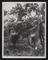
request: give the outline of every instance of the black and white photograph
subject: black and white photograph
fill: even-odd
[[[46,2],[2,2],[2,58],[46,58]]]

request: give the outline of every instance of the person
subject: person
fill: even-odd
[[[13,45],[14,49],[16,45],[16,43],[18,40],[18,36],[19,38],[18,34],[19,33],[17,33],[13,30],[12,29],[10,33],[11,37],[11,41]]]

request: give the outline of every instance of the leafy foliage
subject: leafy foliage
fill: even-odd
[[[39,10],[39,7],[38,4],[27,4],[25,5],[25,9],[22,6],[21,4],[17,4],[18,5],[12,8],[12,10],[11,9],[9,15],[12,15],[15,16],[15,20],[14,17],[12,17],[10,19],[7,19],[7,21],[8,23],[7,23],[7,26],[6,25],[4,27],[5,29],[4,29],[4,36],[5,38],[4,38],[5,43],[7,43],[9,45],[5,47],[5,52],[8,47],[9,50],[8,50],[10,54],[10,51],[13,51],[13,50],[10,50],[11,47],[10,46],[12,46],[13,49],[15,48],[18,49],[18,51],[20,50],[20,51],[23,51],[25,50],[28,49],[30,51],[32,50],[32,53],[30,53],[31,56],[33,54],[33,55],[41,55],[42,54],[41,51],[44,51],[44,49],[41,49],[44,48],[43,46],[44,46],[44,31],[42,29],[44,29],[44,27],[43,24],[46,24],[43,22],[44,21],[44,19],[42,19],[44,17],[44,14],[45,12],[43,12],[44,10],[42,5],[41,11]],[[32,17],[31,12],[33,10],[33,11],[36,11],[36,15],[34,17]],[[40,13],[43,17],[40,17]],[[22,17],[25,17],[25,19],[22,19]],[[15,55],[18,55],[19,53],[17,54],[17,52],[16,53]],[[40,41],[38,45],[38,41]],[[35,49],[37,45],[37,49]],[[11,55],[15,53],[12,52],[12,54]],[[21,46],[24,48],[21,48]],[[43,48],[40,48],[40,46]],[[8,54],[8,53],[5,53],[5,54]],[[43,53],[43,55],[45,54]],[[21,52],[20,52],[21,55]],[[35,53],[38,53],[38,54]],[[18,18],[16,19],[16,18]],[[40,50],[42,50],[40,51]],[[29,8],[28,8],[29,7]],[[28,16],[29,15],[29,16]],[[37,17],[36,16],[37,16]],[[20,47],[19,46],[20,46]],[[16,50],[17,51],[17,50]],[[34,51],[34,52],[33,52]],[[37,51],[37,52],[36,52]],[[39,53],[38,52],[39,52]],[[23,54],[23,53],[22,53]],[[28,55],[28,54],[27,55]]]

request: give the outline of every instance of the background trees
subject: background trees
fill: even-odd
[[[41,55],[40,53],[41,53],[40,49],[43,51],[42,48],[39,48],[44,46],[44,31],[43,30],[44,29],[44,24],[45,24],[45,11],[44,10],[45,10],[45,6],[44,6],[45,4],[42,4],[40,7],[37,3],[35,3],[33,4],[33,3],[30,4],[30,3],[27,3],[25,5],[22,6],[20,3],[17,3],[15,7],[12,7],[12,9],[10,10],[10,12],[8,12],[6,11],[4,12],[5,19],[4,19],[4,27],[5,29],[4,29],[5,41],[7,41],[7,42],[10,47],[10,45],[9,45],[9,41],[12,46],[12,42],[14,46],[16,47],[16,44],[18,42],[19,43],[20,40],[21,42],[20,42],[21,44],[23,43],[24,44],[24,46],[26,46],[26,45],[30,46],[32,51],[32,47],[34,49],[34,51],[36,51],[37,50],[37,53],[39,51],[39,53],[38,54],[36,54],[36,52],[34,52],[35,55],[39,55],[40,54]],[[19,37],[17,39],[15,37]],[[19,48],[22,48],[18,46]],[[11,33],[13,33],[12,35]],[[24,41],[24,43],[22,41]],[[15,41],[16,43],[14,43]],[[6,47],[7,47],[7,44]],[[23,37],[21,38],[21,37]],[[25,44],[25,43],[27,43]],[[25,49],[25,47],[24,48]],[[42,28],[43,28],[43,29]],[[13,30],[13,31],[12,30]],[[11,31],[12,31],[12,32]],[[14,34],[15,33],[15,34]],[[16,41],[17,41],[17,42]],[[5,42],[6,43],[6,42]],[[15,45],[14,45],[15,44]],[[18,44],[19,45],[19,44]],[[27,47],[26,48],[27,48]]]

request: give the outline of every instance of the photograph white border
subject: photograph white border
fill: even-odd
[[[4,56],[4,14],[3,3],[5,2],[2,2],[2,58],[46,58],[46,2],[41,2],[41,3],[45,3],[45,56]],[[18,3],[38,3],[40,2],[15,2]]]

